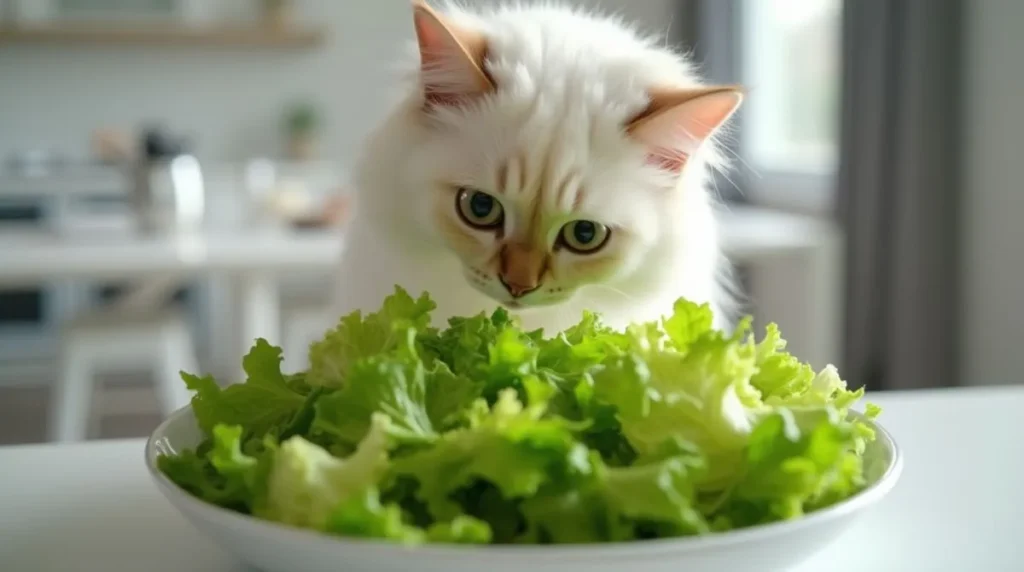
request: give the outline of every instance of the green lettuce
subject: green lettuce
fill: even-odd
[[[209,434],[217,424],[237,425],[253,433],[266,433],[286,427],[303,409],[309,391],[299,379],[286,377],[281,370],[282,350],[269,344],[266,340],[259,339],[251,350],[242,360],[243,369],[247,377],[245,383],[231,385],[223,390],[211,376],[201,377],[186,373],[182,374],[188,388],[196,393],[191,402],[192,410],[200,427]]]
[[[427,366],[416,351],[416,329],[408,328],[403,331],[394,331],[396,341],[392,353],[372,356],[355,363],[349,371],[345,387],[319,400],[313,426],[343,443],[353,445],[363,439],[369,427],[372,416],[377,412],[386,414],[391,421],[392,436],[409,442],[434,440],[439,436],[437,427],[444,427],[453,415],[459,414],[478,396],[481,386],[466,377],[454,375],[444,362],[436,361]]]
[[[435,518],[446,521],[463,513],[463,508],[451,498],[453,493],[480,480],[488,481],[507,499],[525,498],[534,495],[542,486],[568,479],[575,473],[588,471],[587,449],[577,441],[566,421],[557,418],[543,419],[543,407],[524,407],[512,389],[502,392],[491,409],[481,400],[474,403],[468,427],[450,431],[431,447],[417,451],[394,461],[394,470],[397,475],[409,477],[419,484],[417,494]]]
[[[308,383],[315,386],[343,387],[353,366],[361,359],[381,355],[403,343],[406,328],[422,330],[430,323],[430,313],[437,305],[425,294],[414,300],[404,289],[396,288],[395,293],[386,298],[381,309],[364,317],[358,310],[342,318],[336,327],[328,332],[323,339],[311,345],[309,352],[310,367],[307,376]]]
[[[279,522],[300,527],[323,528],[332,512],[343,502],[378,485],[388,469],[388,456],[390,419],[383,415],[374,415],[372,422],[372,428],[353,454],[341,460],[321,447],[299,436],[294,436],[280,444],[266,479],[266,498],[255,515]]]
[[[348,314],[311,347],[308,371],[282,373],[280,349],[260,339],[243,359],[244,382],[223,386],[211,377],[182,373],[193,394],[192,413],[206,438],[194,448],[158,458],[159,470],[191,495],[221,507],[287,525],[348,537],[375,538],[404,544],[595,543],[706,534],[796,518],[854,496],[869,484],[863,453],[875,434],[868,423],[849,416],[865,393],[849,388],[833,365],[817,370],[786,351],[786,343],[773,323],[758,341],[747,318],[729,333],[716,330],[710,306],[679,300],[665,318],[616,330],[603,324],[598,313],[584,313],[577,325],[560,332],[525,331],[506,310],[450,318],[446,328],[431,327],[434,303],[426,293],[416,299],[398,287],[377,312]],[[880,414],[876,406],[865,405],[869,420]]]

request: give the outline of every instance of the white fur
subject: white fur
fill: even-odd
[[[494,188],[495,163],[527,149],[518,171],[533,186],[553,185],[566,173],[577,173],[572,192],[586,188],[585,201],[571,218],[582,217],[625,228],[628,239],[614,234],[608,246],[622,262],[597,282],[562,284],[572,295],[553,304],[517,311],[527,328],[562,329],[576,322],[585,308],[602,313],[605,322],[616,327],[665,315],[679,296],[713,304],[719,326],[728,327],[730,298],[722,278],[725,266],[719,249],[712,197],[706,187],[710,168],[720,163],[712,141],[706,141],[689,160],[680,177],[673,177],[644,164],[645,149],[623,133],[624,124],[647,105],[646,89],[652,86],[699,86],[690,64],[652,38],[643,38],[622,23],[570,9],[548,5],[503,7],[481,14],[451,8],[445,13],[460,25],[482,30],[489,43],[485,67],[497,85],[496,93],[464,109],[442,109],[428,119],[423,115],[419,73],[406,98],[369,138],[355,172],[357,201],[337,279],[335,312],[373,311],[398,283],[414,295],[427,290],[438,304],[438,325],[451,316],[491,312],[506,295],[493,275],[485,285],[474,287],[465,279],[467,268],[480,262],[451,247],[437,227],[437,185],[442,182],[484,189]],[[568,205],[549,204],[543,212],[554,220],[566,212]],[[515,196],[509,196],[509,225],[516,226]],[[481,249],[496,238],[480,235]]]

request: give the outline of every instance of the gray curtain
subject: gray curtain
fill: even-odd
[[[866,384],[869,389],[908,389],[955,385],[958,375],[959,239],[957,209],[960,198],[961,115],[962,0],[846,0],[844,5],[843,44],[842,136],[838,185],[838,215],[846,231],[847,252],[846,328],[843,371],[852,384]]]

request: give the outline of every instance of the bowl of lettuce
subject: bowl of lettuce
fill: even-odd
[[[618,331],[603,325],[596,314],[585,314],[577,325],[561,332],[524,331],[506,311],[450,319],[445,328],[431,327],[432,300],[397,288],[375,313],[347,315],[310,348],[307,371],[283,373],[280,349],[259,339],[242,361],[245,381],[224,386],[210,377],[181,373],[193,395],[192,404],[169,417],[150,437],[145,458],[158,488],[196,528],[249,564],[266,571],[313,572],[343,570],[589,570],[773,570],[794,565],[835,538],[852,519],[884,497],[897,481],[903,463],[897,446],[877,422],[878,407],[860,404],[864,390],[850,391],[833,366],[817,371],[785,351],[785,342],[773,324],[756,340],[748,318],[729,333],[713,329],[710,308],[680,299],[669,317]]]

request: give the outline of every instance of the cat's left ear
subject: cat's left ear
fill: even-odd
[[[712,87],[660,90],[649,91],[650,102],[647,108],[629,123],[626,130],[633,138],[647,147],[649,162],[669,172],[679,173],[690,156],[730,118],[742,103],[743,95],[741,89],[735,86],[718,86]]]
[[[486,38],[480,32],[458,26],[448,18],[432,9],[424,0],[413,0],[413,7],[415,28],[421,60],[421,77],[426,105],[457,105],[467,100],[494,90],[493,82],[483,69],[487,48]]]

